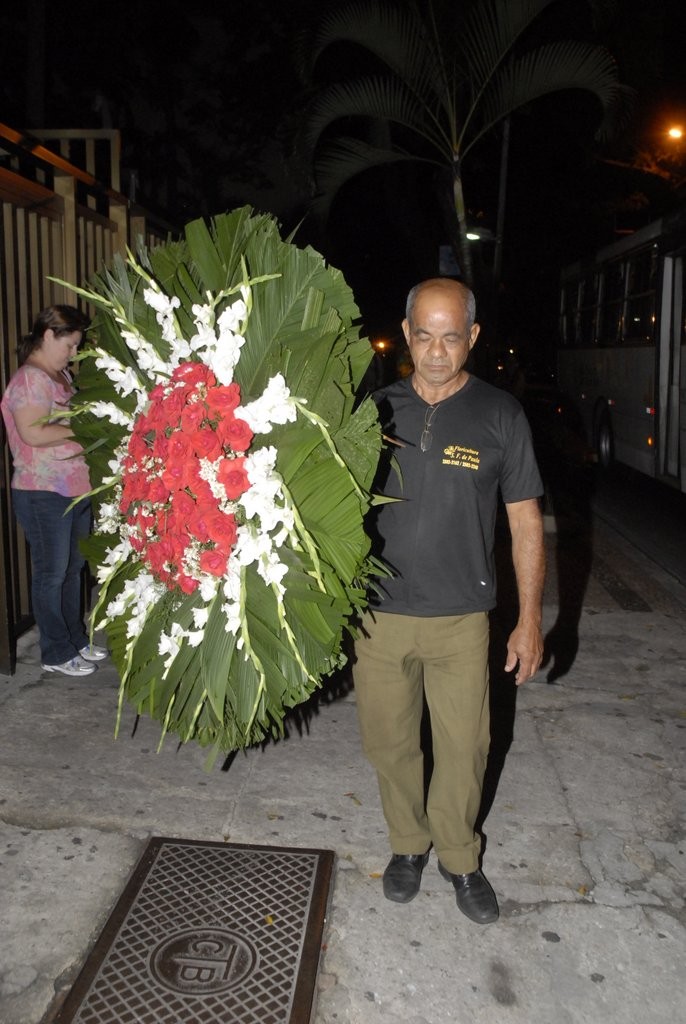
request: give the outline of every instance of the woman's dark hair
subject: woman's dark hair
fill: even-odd
[[[18,360],[20,365],[24,363],[30,354],[41,346],[46,331],[50,329],[58,336],[79,331],[84,335],[90,325],[90,319],[77,308],[67,305],[53,305],[40,312],[36,318],[31,333],[22,338],[18,346]]]

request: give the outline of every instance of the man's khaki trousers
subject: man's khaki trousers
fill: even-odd
[[[364,615],[355,648],[354,682],[364,752],[376,770],[392,851],[397,854],[423,854],[432,844],[443,866],[452,873],[462,874],[477,870],[480,844],[473,827],[479,808],[489,743],[488,660],[488,613],[440,617],[418,617],[373,611]],[[424,694],[429,708],[433,749],[433,771],[426,800],[424,788],[424,761],[420,740]]]

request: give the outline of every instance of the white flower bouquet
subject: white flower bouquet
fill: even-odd
[[[160,721],[162,730],[226,753],[282,731],[285,710],[307,699],[323,677],[344,663],[343,638],[355,613],[364,606],[367,578],[380,568],[371,560],[363,522],[382,442],[374,402],[356,403],[356,392],[372,352],[353,324],[359,313],[341,272],[327,266],[317,253],[282,240],[275,219],[244,208],[216,218],[209,227],[201,220],[187,225],[184,239],[119,259],[94,282],[92,292],[74,288],[98,308],[94,341],[83,353],[73,417],[74,432],[85,448],[93,484],[96,524],[86,552],[100,587],[91,625],[105,629],[121,678],[120,699]]]

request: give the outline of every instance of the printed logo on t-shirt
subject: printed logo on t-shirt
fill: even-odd
[[[446,447],[443,452],[442,464],[454,466],[474,470],[478,470],[480,465],[480,455],[479,451],[465,446],[454,444]]]

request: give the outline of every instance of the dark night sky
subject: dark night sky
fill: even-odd
[[[289,229],[307,213],[308,166],[289,156],[289,139],[305,99],[293,68],[293,33],[336,0],[255,0],[251,2],[120,0],[117,5],[77,0],[29,0],[24,6],[0,13],[0,58],[3,66],[0,119],[17,128],[46,127],[118,127],[122,132],[125,165],[138,173],[140,200],[169,211],[181,221],[247,202],[273,211]],[[594,115],[580,93],[547,100],[513,119],[505,240],[503,305],[509,328],[542,344],[554,321],[556,283],[560,265],[611,239],[616,228],[633,227],[674,200],[660,180],[599,163],[590,128]],[[346,273],[372,330],[396,321],[408,286],[433,272],[440,233],[437,212],[418,171],[370,172],[345,188],[336,204],[327,235],[309,238],[306,219],[299,237],[315,242]],[[683,0],[619,0],[619,16],[600,28],[599,39],[617,56],[621,80],[637,89],[636,115],[628,131],[604,155],[627,162],[636,149],[658,146],[657,129],[672,117],[686,122],[686,87],[681,54],[686,26]],[[497,198],[498,138],[484,142],[465,174],[468,203],[493,228]],[[560,0],[551,23],[560,36],[577,33],[581,3]],[[615,197],[643,193],[651,204],[634,212],[612,210]],[[40,12],[45,16],[45,56],[41,56]],[[96,95],[106,101],[96,110]]]

